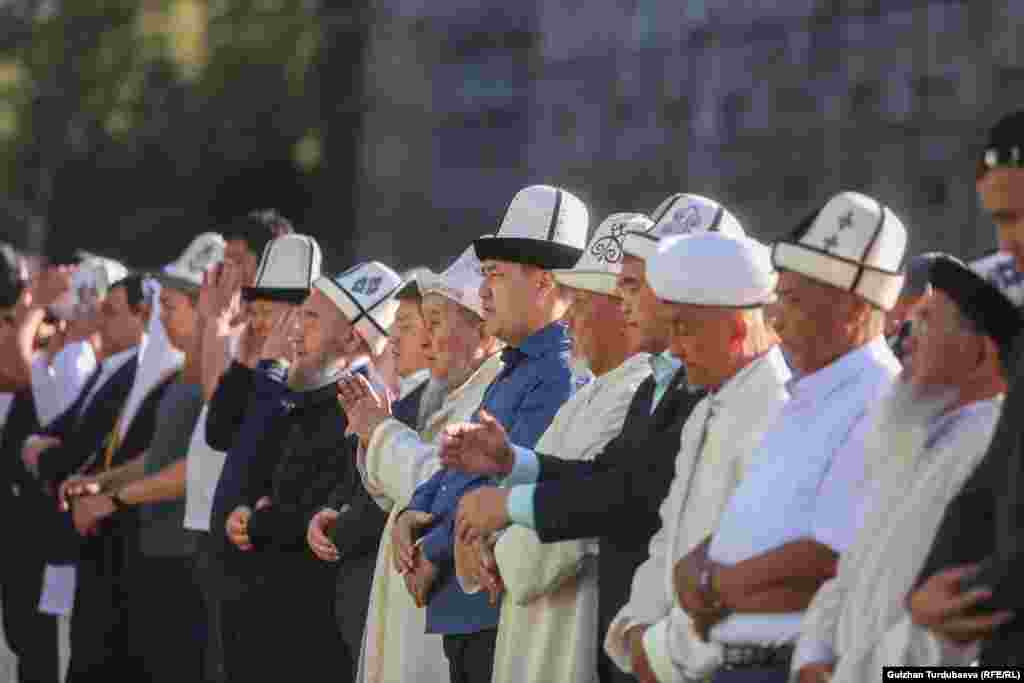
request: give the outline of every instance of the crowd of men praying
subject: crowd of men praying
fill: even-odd
[[[275,211],[255,211],[195,237],[180,257],[150,272],[87,253],[73,263],[41,263],[4,245],[0,262],[0,458],[0,504],[8,546],[0,565],[3,630],[21,683],[318,681],[376,683],[842,682],[878,681],[884,666],[1003,666],[1024,664],[1019,578],[1024,567],[1023,414],[1024,111],[1003,117],[978,144],[976,190],[994,225],[991,253],[972,262],[941,252],[910,254],[900,211],[860,192],[840,191],[788,226],[741,225],[734,210],[707,196],[673,193],[649,214],[633,210],[595,220],[579,197],[561,187],[534,184],[515,192],[496,231],[488,226],[439,274],[422,267],[401,272],[377,261],[324,266],[320,245]],[[70,613],[70,661],[61,672],[58,619]],[[766,245],[751,235],[769,227],[787,236]]]

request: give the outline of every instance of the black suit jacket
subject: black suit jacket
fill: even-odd
[[[38,469],[40,481],[58,484],[94,459],[102,458],[104,445],[118,418],[134,382],[138,366],[137,354],[120,367],[102,386],[82,414],[81,409],[96,379],[90,378],[73,404],[44,430],[44,434],[62,439],[62,445],[48,449],[40,456]]]
[[[648,555],[648,542],[660,526],[659,507],[669,490],[674,474],[682,427],[704,392],[691,390],[686,382],[685,369],[680,369],[652,416],[650,411],[656,382],[652,376],[640,385],[628,410],[623,429],[592,462],[569,461],[541,454],[539,482],[534,495],[536,530],[542,541],[548,542],[595,537],[599,539],[599,643],[603,640],[611,621],[628,599],[633,574]],[[599,668],[602,681],[633,678],[620,673],[600,647]]]

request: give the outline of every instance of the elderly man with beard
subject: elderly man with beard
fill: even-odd
[[[816,683],[829,671],[833,682],[857,683],[877,676],[884,665],[939,665],[943,658],[943,646],[912,622],[903,600],[923,564],[944,511],[985,455],[999,416],[1006,387],[1004,362],[1024,322],[1017,305],[1024,299],[1020,273],[999,285],[997,276],[1012,268],[1012,258],[998,253],[968,267],[951,257],[936,258],[931,267],[932,293],[916,312],[912,336],[908,339],[906,376],[883,404],[868,442],[867,471],[874,484],[873,502],[855,542],[841,560],[837,577],[826,583],[815,597],[805,618],[793,668],[802,683]]]
[[[337,400],[337,381],[354,363],[383,353],[398,304],[393,297],[402,284],[397,274],[381,264],[370,261],[334,277],[320,276],[302,307],[279,317],[254,370],[235,363],[224,377],[210,405],[207,435],[212,447],[229,452],[215,495],[212,527],[225,535],[227,568],[242,579],[234,594],[224,598],[223,619],[226,674],[229,681],[296,676],[306,681],[352,675],[356,655],[339,633],[333,602],[336,574],[343,566],[321,563],[307,552],[305,537],[309,520],[337,490],[347,494],[336,503],[347,507],[335,522],[345,540],[349,562],[374,553],[384,522],[384,513],[359,499],[365,497],[355,465],[356,439],[346,435],[347,420]],[[362,631],[359,605],[351,607],[356,621],[348,627]],[[352,590],[365,601],[370,579],[366,574],[361,591]],[[323,667],[324,653],[330,653],[334,665]],[[364,578],[356,571],[353,582]]]
[[[425,633],[426,616],[405,584],[410,574],[400,575],[395,571],[397,553],[391,537],[395,519],[408,504],[416,487],[429,479],[440,468],[437,440],[446,423],[470,419],[480,404],[486,390],[501,369],[500,342],[486,331],[479,292],[482,280],[479,263],[472,246],[440,276],[419,281],[428,343],[424,351],[432,373],[421,400],[416,430],[399,421],[384,401],[362,379],[354,378],[342,383],[341,393],[352,429],[358,433],[366,447],[363,462],[364,484],[380,506],[390,512],[378,553],[358,679],[360,683],[421,680],[448,681],[449,673],[439,637]],[[311,526],[310,545],[322,559],[332,559],[337,550],[329,539],[317,537]]]
[[[930,629],[946,644],[971,646],[966,648],[950,647],[950,662],[969,661],[980,650],[979,662],[984,666],[1023,665],[1024,661],[1024,622],[1019,611],[1022,602],[1020,579],[1024,566],[1024,514],[1020,488],[1024,479],[1024,452],[1022,446],[1020,418],[1024,397],[1022,353],[1024,346],[1019,336],[1007,355],[1006,375],[1009,386],[1005,404],[991,445],[982,462],[947,509],[919,578],[921,582],[908,601],[915,623]],[[996,224],[1000,246],[1015,258],[1016,270],[997,273],[999,278],[1012,283],[1024,266],[1024,110],[1004,116],[991,130],[984,151],[979,155],[976,188],[984,208]]]

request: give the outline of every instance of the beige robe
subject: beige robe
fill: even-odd
[[[364,683],[448,683],[449,671],[440,636],[425,633],[426,614],[424,609],[417,609],[405,586],[404,580],[394,571],[392,563],[391,529],[396,516],[407,504],[417,486],[431,477],[440,467],[436,445],[442,430],[448,424],[468,421],[481,404],[485,392],[502,368],[499,353],[489,359],[462,385],[449,393],[440,409],[428,419],[424,429],[418,433],[394,419],[384,422],[375,430],[360,468],[366,488],[382,508],[391,512],[381,539],[372,586],[357,680]]]
[[[495,555],[506,589],[502,604],[494,662],[492,683],[589,683],[597,681],[597,582],[595,544],[592,540],[577,540],[543,544],[532,529],[514,525],[502,534],[495,547]],[[649,354],[636,354],[619,366],[579,389],[560,409],[535,447],[535,451],[570,460],[592,460],[610,440],[620,433],[630,404],[638,387],[651,373]]]
[[[832,682],[852,683],[879,678],[882,666],[964,664],[970,659],[970,650],[947,647],[925,630],[913,624],[903,606],[905,597],[925,561],[945,510],[985,454],[1001,409],[1002,397],[974,403],[939,418],[925,416],[905,385],[897,385],[868,444],[875,494],[854,545],[841,558],[837,575],[819,590],[806,613],[792,667],[792,678],[806,662],[837,660]]]
[[[720,658],[720,646],[701,642],[693,632],[686,614],[674,606],[673,568],[676,562],[713,533],[729,499],[738,484],[764,433],[774,422],[789,397],[786,387],[790,372],[777,346],[733,377],[713,396],[705,397],[695,408],[682,430],[675,474],[669,493],[659,509],[663,525],[650,540],[648,559],[635,571],[629,600],[613,621],[605,638],[605,650],[623,671],[632,672],[631,651],[625,635],[632,626],[640,624],[652,626],[649,631],[692,645],[694,659]],[[664,652],[648,650],[648,657],[667,656]]]

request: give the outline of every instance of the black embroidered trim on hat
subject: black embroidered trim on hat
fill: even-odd
[[[879,218],[873,235],[866,245],[862,253],[860,260],[860,265],[858,269],[857,274],[850,288],[850,292],[856,292],[864,272],[864,263],[868,255],[880,236],[885,222],[886,214],[886,208],[877,200],[875,200],[880,212]]]
[[[683,196],[685,196],[684,193],[678,193],[674,195],[666,202],[664,210],[659,214],[652,214],[651,219],[656,226],[676,205]]]
[[[556,189],[556,197],[553,212],[548,229],[547,240],[552,241],[554,240],[555,230],[558,224],[560,216],[560,211],[563,193],[561,189]]]
[[[717,231],[725,213],[725,209],[723,205],[719,205],[717,210],[711,223],[707,231]]]
[[[267,257],[270,250],[273,240],[270,240],[264,247],[259,266],[253,282],[260,282],[263,276],[264,272],[268,266],[268,261]]]
[[[295,304],[301,304],[307,299],[311,290],[308,288],[273,288],[251,287],[243,287],[241,291],[241,296],[243,301],[265,300],[285,302]]]
[[[583,253],[583,249],[560,243],[536,239],[491,237],[474,240],[474,248],[479,261],[496,260],[531,265],[546,270],[569,269],[576,265]]]
[[[160,283],[163,286],[192,294],[199,291],[200,285],[181,277],[175,275],[162,272],[154,272],[148,276]]]
[[[783,243],[787,245],[816,253],[850,265],[859,268],[869,271],[886,275],[899,275],[901,271],[897,270],[893,271],[861,263],[817,247],[801,243],[790,242],[787,238],[774,243],[772,247],[772,263],[777,270],[784,271],[789,269],[779,266],[775,259],[775,252],[778,245]],[[834,287],[834,283],[824,283]]]
[[[942,291],[953,300],[962,314],[969,319],[985,334],[993,338],[1003,353],[1007,353],[1024,325],[1024,315],[998,288],[966,266],[950,257],[935,260],[930,269],[930,282],[933,287]]]
[[[339,284],[334,278],[324,277],[323,280],[330,283],[333,288],[342,292],[352,303],[359,312],[350,322],[354,327],[361,319],[366,318],[385,337],[389,336],[387,332],[369,313],[375,307],[390,297],[397,287],[393,289],[386,296],[382,298],[369,309],[365,309],[357,299],[344,287]],[[340,280],[356,269],[361,268],[363,264],[359,264],[347,270],[337,277]]]

